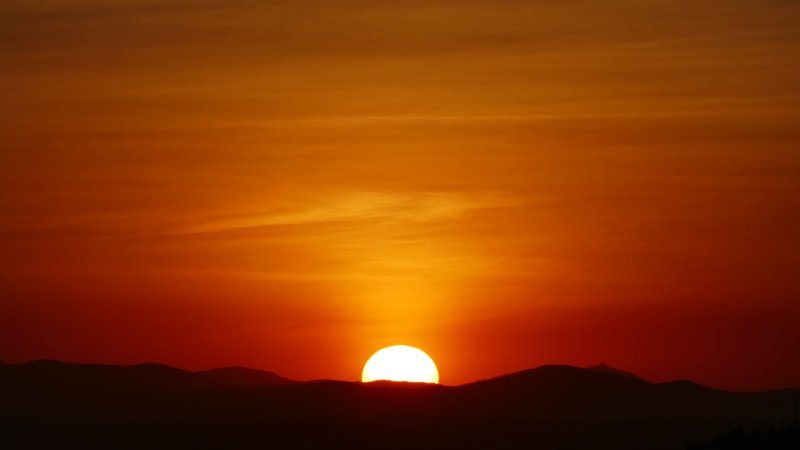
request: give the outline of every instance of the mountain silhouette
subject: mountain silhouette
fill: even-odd
[[[195,373],[205,379],[220,385],[231,386],[269,387],[284,386],[290,384],[297,383],[297,381],[286,378],[271,372],[241,367],[225,367],[196,372]]]
[[[7,365],[0,367],[0,381],[22,388],[33,387],[48,390],[76,389],[110,387],[117,388],[183,388],[193,386],[211,385],[211,381],[205,380],[191,372],[161,364],[150,363],[125,366],[98,364],[86,364],[68,363],[52,360],[39,360],[20,365]]]
[[[607,372],[614,373],[636,379],[643,380],[643,379],[636,375],[632,373],[617,369],[602,363],[597,365],[586,367],[586,369],[602,372]]]
[[[329,380],[298,382],[270,372],[234,367],[194,372],[157,364],[123,366],[39,361],[18,365],[0,364],[0,445],[4,448],[255,448],[554,448],[680,449],[688,439],[705,440],[739,426],[788,425],[794,401],[800,398],[800,390],[792,389],[754,393],[727,392],[684,381],[653,383],[617,370],[550,365],[457,386],[385,382],[362,383]]]

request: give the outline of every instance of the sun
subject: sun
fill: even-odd
[[[423,351],[414,347],[403,345],[396,345],[381,349],[371,356],[364,366],[362,373],[362,382],[368,382],[380,380],[431,383],[438,384],[439,380],[438,370],[433,360]]]

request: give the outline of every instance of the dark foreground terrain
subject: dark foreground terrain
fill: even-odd
[[[584,369],[567,366],[548,366],[456,387],[377,382],[368,384],[333,381],[296,382],[267,372],[238,368],[191,372],[155,364],[120,366],[71,364],[52,361],[39,361],[22,365],[0,365],[0,449],[82,448],[87,449],[155,449],[378,448],[383,449],[440,448],[618,449],[800,449],[797,429],[792,429],[793,409],[800,398],[800,389],[752,393],[738,393],[715,390],[685,381],[658,384],[600,368]]]

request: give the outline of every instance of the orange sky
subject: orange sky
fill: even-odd
[[[379,347],[399,343],[422,347],[438,362],[443,383],[455,384],[547,363],[611,364],[655,380],[689,378],[718,387],[748,390],[800,384],[800,60],[800,4],[792,0],[548,0],[536,2],[501,0],[363,2],[352,0],[48,0],[5,0],[0,13],[0,361],[17,362],[40,358],[119,363],[157,361],[188,368],[241,365],[273,370],[288,377],[358,379],[363,362]]]

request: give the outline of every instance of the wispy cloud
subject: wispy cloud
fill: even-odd
[[[400,192],[356,191],[355,190],[318,195],[301,201],[289,202],[269,210],[208,219],[195,224],[191,224],[180,228],[178,232],[186,234],[207,233],[215,233],[272,227],[280,227],[354,222],[385,221],[420,223],[458,218],[471,212],[483,209],[510,206],[516,204],[513,200],[496,195],[448,192]]]

